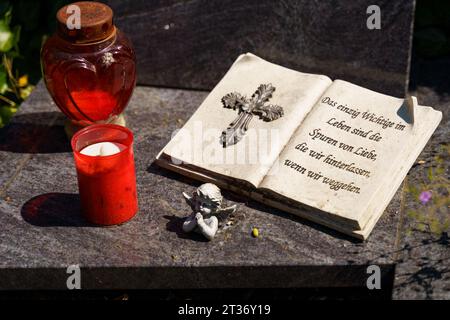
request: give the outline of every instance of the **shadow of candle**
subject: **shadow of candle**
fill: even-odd
[[[45,153],[71,152],[70,144],[65,134],[63,124],[65,119],[63,114],[56,112],[36,112],[38,113],[19,114],[13,117],[10,123],[5,127],[0,129],[0,151],[19,153],[30,153],[32,154]],[[52,143],[47,142],[52,141]]]
[[[84,219],[81,213],[80,198],[78,194],[64,193],[45,193],[32,198],[23,205],[21,209],[21,214],[24,220],[29,223],[36,226],[43,227],[65,226],[68,227],[81,227],[94,226]]]

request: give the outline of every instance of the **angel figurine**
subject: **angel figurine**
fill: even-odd
[[[188,205],[190,205],[192,212],[183,223],[183,227],[182,228],[184,232],[190,232],[194,231],[202,234],[209,240],[213,239],[218,229],[219,222],[217,216],[222,216],[234,213],[236,209],[236,205],[225,208],[221,207],[223,198],[219,188],[215,185],[211,183],[205,183],[196,189],[191,196],[183,192],[183,195]]]

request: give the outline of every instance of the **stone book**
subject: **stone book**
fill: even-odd
[[[442,118],[442,113],[430,107],[418,105],[414,97],[403,99],[381,94],[342,80],[332,80],[326,76],[298,72],[266,61],[252,54],[248,53],[239,56],[226,74],[183,127],[175,133],[170,141],[157,156],[156,163],[161,166],[199,180],[214,183],[221,187],[240,193],[262,203],[305,218],[359,239],[366,239],[382,214]]]

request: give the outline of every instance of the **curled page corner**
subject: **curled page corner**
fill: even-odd
[[[415,110],[418,106],[418,102],[416,97],[408,95],[404,100],[403,104],[401,106],[398,110],[397,113],[403,120],[409,124],[414,124]]]
[[[414,96],[408,95],[407,100],[408,111],[411,121],[410,123],[414,124],[414,120],[415,110],[417,108],[418,104],[417,98]]]

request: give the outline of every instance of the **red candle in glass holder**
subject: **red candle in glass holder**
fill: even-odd
[[[133,151],[133,133],[128,129],[119,125],[109,124],[95,124],[78,131],[72,138],[71,143],[74,154],[77,173],[82,212],[87,220],[97,225],[113,225],[125,222],[132,218],[138,210],[135,170]]]

